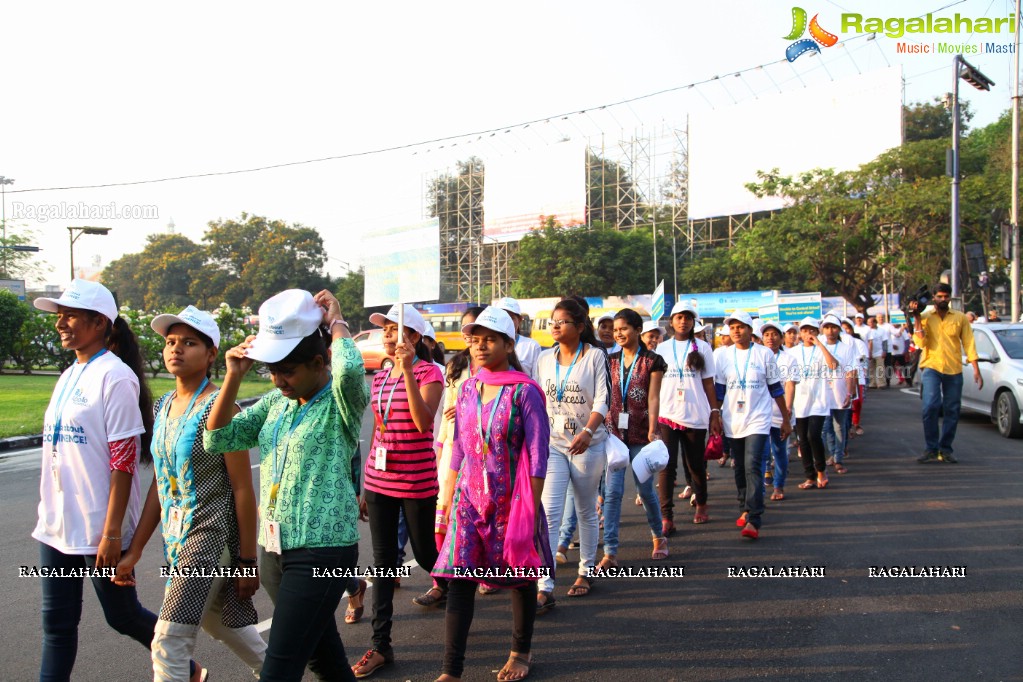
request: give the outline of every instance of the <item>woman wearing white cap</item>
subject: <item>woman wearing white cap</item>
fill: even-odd
[[[658,345],[663,341],[665,334],[665,330],[655,321],[651,320],[643,323],[642,331],[640,335],[640,339],[648,351],[655,352]]]
[[[125,321],[119,316],[112,294],[100,284],[76,278],[59,298],[37,298],[35,308],[56,314],[56,327],[62,347],[75,352],[77,362],[60,374],[44,418],[38,522],[31,536],[40,542],[40,566],[67,572],[96,568],[113,571],[136,530],[141,508],[141,483],[135,463],[149,461],[149,447],[152,431],[152,406],[137,340]],[[40,680],[70,680],[76,657],[83,588],[83,578],[42,577],[41,581],[43,642]],[[134,586],[117,585],[105,575],[90,578],[110,627],[150,648],[157,616],[140,606]]]
[[[550,450],[547,477],[543,492],[551,551],[555,551],[565,508],[565,497],[570,486],[573,492],[580,533],[580,559],[577,579],[567,593],[571,598],[588,595],[592,581],[589,575],[594,565],[598,539],[597,501],[599,484],[606,465],[605,442],[607,432],[603,423],[608,410],[609,386],[607,358],[590,329],[585,311],[574,299],[564,299],[553,308],[551,324],[556,346],[543,352],[538,362],[538,379],[548,398],[547,410],[551,426]],[[553,607],[554,574],[539,581],[538,613],[544,613]]]
[[[522,320],[521,306],[515,298],[505,297],[493,303],[494,306],[503,310],[509,314],[515,326],[515,345],[514,352],[525,373],[531,377],[535,378],[536,364],[543,349],[540,344],[531,338],[523,336],[518,333]]]
[[[840,366],[836,359],[819,339],[819,323],[815,318],[807,317],[800,322],[801,345],[788,351],[797,360],[800,377],[793,402],[800,453],[806,480],[797,487],[801,489],[824,488],[827,484],[825,447],[823,437],[823,426],[826,419],[830,417],[831,411],[828,394],[830,390],[827,383],[828,374]]]
[[[553,567],[543,509],[540,505],[549,454],[549,426],[541,386],[522,372],[514,353],[514,325],[506,311],[491,306],[462,329],[471,336],[471,347],[479,372],[459,390],[453,454],[436,516],[435,533],[444,540],[432,574],[449,581],[442,681],[462,677],[467,639],[473,615],[476,584],[511,590],[513,630],[510,658],[496,679],[521,680],[529,673],[531,644],[537,605],[537,579],[541,571]]]
[[[667,467],[658,474],[658,491],[661,509],[663,535],[668,536],[675,532],[673,509],[674,488],[680,450],[687,481],[696,497],[696,510],[693,522],[699,524],[709,521],[707,510],[707,475],[704,454],[708,429],[716,433],[721,429],[719,402],[714,392],[713,379],[715,375],[714,357],[710,346],[695,336],[696,311],[688,302],[679,302],[672,308],[670,316],[673,337],[659,346],[657,352],[666,361],[667,369],[660,387],[659,414],[660,436],[667,446],[669,454]]]
[[[374,313],[369,320],[384,330],[384,350],[394,361],[394,367],[376,372],[371,385],[371,406],[376,426],[364,470],[364,500],[368,513],[376,567],[389,569],[396,566],[399,516],[404,516],[414,557],[423,569],[429,571],[436,561],[438,550],[433,530],[438,490],[437,458],[434,449],[433,426],[443,390],[443,375],[430,360],[422,338],[425,331],[425,320],[411,305],[404,305],[404,337],[399,339],[399,305],[394,305],[386,314]],[[366,677],[394,661],[391,637],[395,578],[378,576],[373,582],[373,645],[353,667],[356,677]],[[414,598],[416,605],[430,607],[442,605],[446,599],[447,582],[439,577],[427,592]]]
[[[325,290],[314,296],[304,290],[288,290],[271,297],[259,307],[260,331],[226,353],[227,372],[206,423],[203,447],[216,454],[259,448],[260,454],[260,578],[274,604],[273,623],[260,679],[264,681],[301,680],[306,664],[320,679],[351,679],[351,670],[333,617],[346,586],[346,580],[317,577],[324,573],[355,568],[358,557],[358,504],[351,476],[351,460],[358,446],[362,415],[369,399],[361,356],[353,342],[335,297]],[[240,414],[235,414],[235,402],[241,380],[257,360],[266,363],[276,388]]]
[[[258,587],[256,543],[257,508],[247,450],[215,455],[202,446],[205,425],[218,390],[209,380],[209,372],[217,356],[221,333],[210,314],[189,306],[177,315],[158,315],[150,326],[165,339],[163,354],[166,370],[176,377],[176,388],[157,401],[152,448],[155,474],[133,541],[117,566],[117,582],[134,585],[132,572],[157,524],[161,524],[166,564],[178,574],[169,577],[152,647],[155,681],[185,680],[200,624],[214,638],[224,642],[258,677],[267,646],[255,627],[257,615],[251,599]],[[189,570],[217,571],[222,566],[235,570],[233,581],[223,577],[186,575]]]
[[[784,352],[782,327],[779,323],[768,321],[761,325],[762,344],[773,353],[778,366],[780,379],[783,383],[785,401],[791,416],[796,384],[799,380],[798,364],[791,354]],[[772,405],[772,420],[769,438],[765,441],[763,460],[766,469],[773,457],[774,464],[772,478],[774,490],[770,498],[773,502],[785,499],[784,488],[787,479],[789,459],[786,439],[781,437],[782,414],[777,405]]]
[[[769,437],[772,420],[772,404],[776,405],[781,413],[780,437],[783,441],[791,431],[789,410],[785,400],[784,389],[774,354],[768,349],[752,342],[753,321],[747,312],[737,311],[725,319],[733,342],[731,349],[723,355],[717,369],[715,384],[717,397],[722,403],[722,417],[725,433],[731,440],[732,455],[735,461],[735,478],[741,515],[736,522],[744,538],[758,539],[764,509],[764,492],[762,459],[765,440]]]
[[[644,348],[640,342],[642,319],[634,310],[626,308],[616,314],[614,320],[615,338],[622,350],[609,356],[612,385],[610,407],[605,420],[605,427],[628,446],[630,462],[635,459],[641,449],[657,438],[661,379],[668,368],[663,357]],[[619,527],[626,472],[625,468],[607,472],[604,508],[604,557],[600,563],[601,568],[617,567],[616,557],[619,544]],[[659,502],[651,478],[641,484],[636,476],[636,486],[644,500],[647,519],[653,538],[652,559],[662,559],[668,556],[667,540],[664,536]]]

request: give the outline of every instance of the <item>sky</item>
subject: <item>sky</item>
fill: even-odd
[[[427,178],[471,154],[486,156],[546,146],[565,136],[617,138],[666,126],[684,126],[688,115],[891,66],[903,69],[905,103],[928,101],[952,89],[952,54],[898,54],[898,43],[1012,44],[1012,33],[875,37],[840,31],[843,12],[883,18],[924,16],[1005,17],[1014,11],[1009,0],[860,1],[798,0],[800,6],[840,39],[837,45],[789,64],[784,57],[792,24],[792,1],[586,1],[497,3],[400,1],[385,3],[14,3],[3,9],[3,114],[0,118],[0,175],[16,180],[5,188],[4,207],[8,227],[35,229],[40,261],[51,269],[28,285],[66,284],[69,279],[68,226],[111,227],[109,236],[83,235],[75,245],[76,265],[104,265],[124,254],[142,250],[147,235],[164,232],[173,220],[177,233],[199,241],[209,221],[256,214],[318,228],[328,252],[327,272],[337,276],[373,257],[360,244],[365,231],[418,222],[423,218]],[[990,92],[979,92],[962,83],[961,97],[973,105],[975,127],[993,122],[1011,105],[1012,54],[971,54],[966,58],[997,83]],[[196,175],[207,177],[97,188],[51,189],[125,183]],[[258,172],[207,175],[292,163]]]

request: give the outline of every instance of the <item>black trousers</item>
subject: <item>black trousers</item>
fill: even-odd
[[[418,499],[393,497],[367,490],[364,497],[367,503],[374,558],[374,567],[382,569],[394,569],[397,559],[398,527],[399,509],[404,511],[413,556],[420,567],[428,573],[434,568],[438,555],[434,534],[434,517],[436,509],[436,496]],[[374,579],[372,606],[373,648],[383,653],[391,652],[391,636],[393,609],[394,578],[380,577]],[[435,581],[442,590],[447,590],[447,581],[439,578]]]
[[[468,636],[474,613],[474,606],[477,583],[469,580],[454,579],[449,582],[448,597],[445,624],[446,632],[443,673],[456,677],[462,677]],[[536,612],[537,583],[531,581],[525,585],[511,590],[513,627],[511,651],[525,655],[530,652]]]
[[[816,480],[817,473],[824,472],[826,467],[826,456],[822,432],[824,423],[830,416],[815,415],[796,419],[796,428],[799,444],[799,448],[806,480]]]
[[[673,520],[674,488],[677,477],[678,455],[680,449],[688,485],[692,487],[697,499],[697,504],[702,505],[707,504],[706,462],[704,458],[707,429],[689,429],[681,430],[668,427],[662,424],[659,429],[669,453],[668,463],[665,469],[658,473],[658,492],[663,519]]]

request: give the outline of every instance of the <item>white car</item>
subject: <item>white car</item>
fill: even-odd
[[[983,380],[983,388],[979,390],[972,378],[972,371],[965,369],[961,407],[989,415],[1001,435],[1008,438],[1023,438],[1023,416],[1020,411],[1023,404],[1023,324],[986,323],[972,325],[980,370]]]

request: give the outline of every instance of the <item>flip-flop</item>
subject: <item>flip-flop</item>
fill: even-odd
[[[583,580],[586,584],[580,584],[576,583],[571,586],[566,594],[569,597],[577,598],[587,596],[591,590],[593,579],[585,576],[579,576],[579,579]]]
[[[798,488],[803,490],[814,489],[817,487],[816,481],[808,480],[798,485]]]
[[[782,491],[776,490],[771,494],[770,500],[775,501],[780,501],[785,499],[785,495]]]
[[[841,474],[845,474],[848,470],[844,465],[840,463],[836,463],[834,467],[836,473]]]
[[[363,616],[365,607],[364,600],[368,584],[365,580],[359,579],[359,589],[357,593],[349,598],[349,605],[345,612],[344,621],[347,624],[354,624],[359,622]],[[351,607],[351,601],[354,597],[363,601],[363,606],[357,607]]]
[[[543,604],[539,603],[539,598],[537,604],[536,615],[539,616],[550,611],[556,606],[557,602],[552,593],[548,591],[540,591],[538,594],[538,599],[541,595],[545,598]]]
[[[508,661],[502,669],[498,672],[497,677],[498,682],[511,682],[526,679],[529,675],[532,661],[531,656],[523,656],[520,654],[511,654]],[[512,662],[525,666],[526,670],[522,675],[517,677],[511,675],[511,671],[507,669]]]

